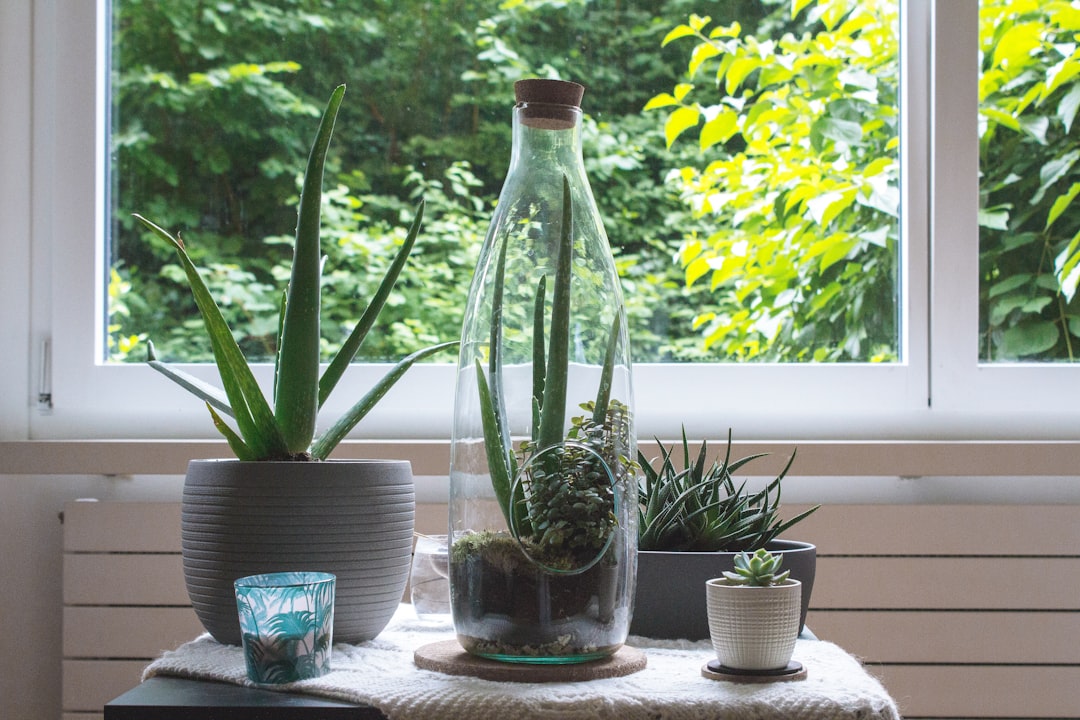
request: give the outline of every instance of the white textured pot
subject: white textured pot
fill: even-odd
[[[711,641],[720,662],[724,667],[741,670],[776,670],[784,668],[790,662],[799,632],[800,620],[801,582],[790,579],[777,586],[758,587],[734,585],[724,578],[715,578],[706,582],[706,599]]]
[[[415,495],[410,463],[403,461],[242,462],[235,460],[196,460],[189,463],[182,500],[182,545],[185,580],[197,617],[216,640],[229,644],[241,644],[233,581],[246,575],[306,570],[332,573],[337,577],[333,637],[337,642],[358,643],[371,639],[381,632],[401,602],[409,573],[414,525]]]

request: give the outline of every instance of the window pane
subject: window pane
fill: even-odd
[[[1080,191],[1080,145],[1074,124],[1080,103],[1080,55],[1076,40],[1080,24],[1080,10],[1075,3],[1042,3],[1031,0],[982,0],[980,12],[980,275],[980,361],[1075,361],[1080,353],[1080,300],[1075,296],[1080,276],[1080,203],[1074,202]]]
[[[109,344],[111,360],[141,360],[149,338],[164,359],[203,361],[210,357],[188,290],[169,250],[138,231],[129,216],[136,211],[183,235],[249,357],[272,357],[278,298],[286,278],[298,178],[323,102],[339,81],[349,85],[331,149],[324,210],[324,335],[329,356],[371,295],[422,194],[427,200],[426,223],[408,272],[362,351],[365,360],[391,359],[440,339],[457,338],[469,276],[508,162],[511,83],[522,76],[556,75],[586,84],[586,162],[622,274],[637,362],[727,361],[858,362],[899,360],[899,46],[897,0],[746,0],[716,4],[683,0],[474,2],[283,0],[210,4],[193,0],[113,0],[111,121]]]

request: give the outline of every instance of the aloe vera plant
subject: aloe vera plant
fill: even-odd
[[[528,544],[538,556],[548,561],[568,554],[592,559],[602,550],[616,524],[613,482],[629,473],[634,463],[624,455],[630,426],[629,408],[610,396],[618,337],[623,318],[621,309],[617,311],[611,328],[595,398],[580,404],[583,414],[571,419],[571,428],[564,433],[569,366],[571,287],[573,260],[573,214],[569,183],[564,177],[561,229],[557,262],[553,276],[550,318],[545,316],[548,277],[543,275],[536,285],[533,318],[532,435],[515,454],[505,422],[504,399],[500,383],[503,285],[507,243],[502,244],[496,267],[487,369],[480,358],[475,361],[484,440],[493,489],[507,524],[516,538]]]
[[[759,549],[818,509],[816,505],[786,522],[779,519],[781,482],[795,461],[794,452],[778,476],[759,492],[748,492],[745,480],[737,486],[732,474],[765,454],[755,454],[733,461],[730,430],[723,460],[716,459],[706,468],[707,444],[703,441],[696,457],[692,459],[684,428],[682,434],[683,463],[680,471],[672,457],[675,448],[661,448],[660,467],[655,469],[639,450],[638,457],[645,478],[640,491],[639,516],[639,549],[674,551],[720,551],[735,552]]]
[[[302,186],[290,280],[281,304],[273,389],[273,404],[267,401],[220,310],[178,236],[136,213],[135,219],[174,248],[188,280],[207,331],[223,387],[219,388],[157,360],[150,342],[147,363],[207,403],[214,424],[240,460],[324,459],[415,362],[458,344],[454,341],[433,345],[410,354],[394,365],[387,374],[322,434],[316,437],[316,422],[319,411],[359,349],[385,303],[414,246],[423,218],[423,201],[418,208],[407,237],[358,322],[326,369],[320,374],[320,306],[322,259],[320,247],[321,196],[326,154],[345,90],[344,84],[333,90],[311,149]],[[223,415],[234,419],[236,431],[224,420]]]

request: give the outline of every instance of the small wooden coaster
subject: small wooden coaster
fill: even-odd
[[[456,639],[423,645],[414,652],[414,661],[418,668],[454,675],[462,675],[497,681],[538,683],[553,682],[576,682],[625,676],[644,669],[647,661],[644,653],[638,649],[624,646],[611,656],[590,662],[570,664],[538,664],[503,662],[471,655],[463,649]]]
[[[714,680],[721,680],[739,683],[767,683],[796,681],[806,679],[807,675],[807,670],[800,662],[792,661],[783,669],[772,671],[744,670],[726,667],[720,664],[718,660],[714,659],[702,666],[701,673],[703,677]]]

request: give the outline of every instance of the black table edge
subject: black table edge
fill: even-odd
[[[370,705],[360,705],[290,692],[281,692],[220,682],[156,675],[104,705],[104,720],[253,720],[387,720],[380,710]]]

